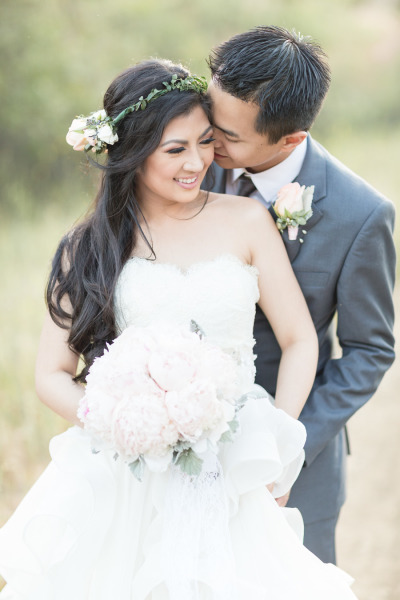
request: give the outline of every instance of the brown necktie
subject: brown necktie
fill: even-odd
[[[256,188],[251,178],[246,175],[243,173],[239,178],[239,184],[237,194],[239,196],[248,196],[255,191],[256,191]]]

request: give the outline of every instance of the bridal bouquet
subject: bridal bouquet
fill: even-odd
[[[198,455],[210,447],[217,451],[217,443],[230,440],[238,425],[236,415],[241,405],[237,398],[237,368],[233,358],[193,331],[162,324],[142,328],[129,327],[107,348],[103,355],[95,360],[88,375],[86,391],[78,409],[78,416],[91,437],[94,452],[110,448],[127,463],[135,476],[141,481],[145,465],[152,471],[164,471],[172,463],[177,464],[186,474],[195,475],[201,473],[202,461]]]

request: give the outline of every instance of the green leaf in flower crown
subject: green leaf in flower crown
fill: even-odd
[[[193,450],[189,449],[180,453],[176,460],[175,459],[175,464],[180,467],[182,471],[189,475],[193,475],[197,476],[201,473],[202,465],[203,461],[197,456]]]
[[[132,473],[136,478],[137,480],[141,482],[143,478],[145,465],[144,460],[140,457],[135,461],[133,462],[128,465]]]

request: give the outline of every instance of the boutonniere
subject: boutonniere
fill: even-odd
[[[273,205],[273,208],[278,218],[276,222],[277,226],[281,233],[287,228],[289,240],[297,240],[298,230],[300,225],[305,225],[307,221],[313,214],[311,207],[314,191],[314,186],[305,187],[296,182],[284,186],[278,191],[277,198]]]

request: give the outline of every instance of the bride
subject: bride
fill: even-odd
[[[62,239],[54,258],[47,291],[48,311],[40,341],[36,371],[37,392],[40,400],[74,426],[49,442],[52,461],[0,532],[0,572],[7,582],[0,600],[110,600],[235,600],[331,600],[356,598],[349,589],[349,578],[337,568],[323,563],[302,546],[298,536],[302,523],[295,509],[281,509],[274,498],[288,492],[302,465],[305,430],[297,420],[313,383],[318,355],[315,330],[276,227],[268,212],[255,200],[205,192],[199,188],[213,160],[213,131],[205,82],[168,61],[149,60],[124,71],[110,85],[104,97],[104,110],[74,120],[66,139],[76,149],[105,154],[102,183],[93,209],[84,221]],[[163,320],[189,329],[191,320],[198,324],[207,339],[234,358],[243,393],[254,392],[239,413],[240,431],[216,455],[207,450],[199,479],[179,474],[171,468],[163,473],[146,472],[139,483],[123,462],[114,460],[112,452],[92,453],[90,439],[77,415],[90,365],[127,326],[144,327]],[[283,352],[274,407],[266,392],[254,385],[253,320],[257,301],[270,322]]]

